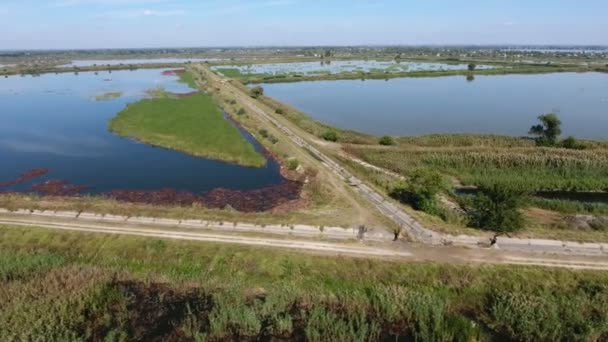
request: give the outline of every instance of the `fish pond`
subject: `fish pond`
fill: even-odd
[[[422,78],[402,78],[386,80],[350,80],[263,84],[265,94],[285,103],[289,104],[318,120],[338,127],[378,135],[412,136],[439,133],[474,133],[525,136],[532,125],[537,123],[537,117],[541,114],[552,112],[557,113],[563,123],[563,136],[570,135],[580,138],[608,140],[608,73],[555,73],[551,74],[488,76],[477,76],[472,80],[462,76]]]
[[[382,61],[370,60],[366,61],[360,60],[355,61],[332,61],[310,62],[286,63],[264,64],[234,65],[230,65],[214,66],[212,69],[228,76],[243,75],[291,75],[296,74],[309,76],[330,74],[380,72],[395,73],[422,71],[434,71],[467,70],[468,64],[455,64],[439,63]],[[495,67],[486,65],[478,65],[476,69],[490,69]]]
[[[115,72],[67,74],[46,74],[38,77],[16,76],[0,79],[0,158],[0,192],[35,190],[42,193],[59,194],[75,193],[94,194],[118,193],[118,198],[143,199],[153,192],[168,189],[163,194],[153,193],[154,196],[192,197],[212,191],[220,188],[238,192],[230,194],[235,199],[241,192],[254,191],[282,184],[286,181],[280,174],[280,167],[274,159],[268,158],[266,166],[259,168],[245,167],[220,161],[196,157],[171,150],[155,147],[120,137],[108,130],[108,122],[129,104],[144,98],[148,89],[161,87],[170,92],[180,94],[190,93],[193,89],[179,82],[175,75],[162,74],[162,70],[115,71]],[[242,135],[262,153],[260,146],[246,131],[239,129]]]
[[[204,59],[200,58],[153,58],[151,59],[140,59],[102,60],[73,60],[70,64],[62,65],[62,67],[81,67],[104,66],[128,65],[133,64],[155,64],[178,63],[198,62],[215,61],[220,61],[220,59],[212,58],[208,58]]]

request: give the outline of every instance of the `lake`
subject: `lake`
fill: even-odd
[[[608,74],[596,73],[556,73],[535,75],[476,76],[471,82],[463,76],[424,78],[403,78],[386,80],[356,80],[263,84],[265,94],[295,107],[316,119],[344,129],[350,129],[377,135],[407,135],[411,136],[435,133],[483,133],[519,136],[526,135],[530,127],[537,122],[536,118],[541,114],[555,112],[561,118],[564,135],[572,135],[579,138],[608,139]]]
[[[118,65],[141,64],[151,64],[172,63],[203,62],[208,61],[210,62],[215,61],[219,61],[222,59],[210,58],[203,59],[201,58],[154,58],[152,59],[130,59],[96,60],[74,60],[69,64],[63,65],[60,67],[84,67],[108,65],[114,66]]]
[[[168,188],[200,194],[219,187],[237,190],[252,190],[281,183],[283,179],[279,172],[279,165],[271,159],[264,168],[248,168],[224,162],[194,157],[178,152],[151,146],[120,137],[108,131],[107,126],[109,121],[128,104],[143,99],[146,90],[157,87],[163,87],[168,91],[176,93],[187,93],[193,91],[186,85],[178,82],[175,75],[162,75],[162,70],[138,70],[91,73],[46,74],[38,77],[27,77],[14,76],[0,79],[0,120],[0,183],[15,179],[28,170],[44,168],[50,171],[46,174],[22,184],[0,187],[0,191],[27,191],[32,185],[49,180],[63,180],[75,185],[91,186],[84,193],[97,194],[117,190],[133,190],[152,191]],[[120,93],[120,97],[102,97],[107,93]],[[247,139],[260,148],[248,133],[243,132]]]
[[[395,73],[421,71],[460,70],[467,70],[468,64],[427,63],[425,62],[411,62],[405,61],[397,62],[393,61],[359,60],[353,61],[333,61],[282,63],[241,65],[225,65],[212,67],[212,69],[221,72],[221,69],[233,69],[238,70],[241,74],[246,75],[264,74],[269,75],[300,74],[312,76],[312,75],[365,72],[377,71],[382,72]],[[484,65],[478,65],[476,69],[490,69],[495,67]]]

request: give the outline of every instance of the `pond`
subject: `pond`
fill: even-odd
[[[224,69],[229,69],[238,70],[240,74],[249,75],[263,74],[268,75],[296,74],[309,75],[348,73],[371,72],[375,71],[380,72],[396,73],[420,71],[461,70],[466,70],[469,64],[455,64],[439,63],[382,61],[370,60],[366,61],[360,60],[356,61],[332,61],[266,64],[236,65],[225,65],[212,67],[212,69],[220,72]],[[492,66],[480,65],[476,69],[489,69],[493,68]]]
[[[377,135],[407,135],[411,136],[438,133],[481,133],[525,136],[540,114],[551,112],[557,113],[563,123],[563,136],[572,135],[579,138],[608,139],[608,74],[598,73],[557,73],[553,74],[489,76],[477,76],[471,81],[462,76],[423,78],[402,78],[387,80],[366,80],[328,81],[264,84],[265,94],[293,106],[319,120],[344,129],[350,129]]]
[[[270,158],[264,168],[249,168],[214,160],[194,157],[174,151],[155,147],[122,138],[108,131],[108,122],[128,104],[143,98],[147,89],[161,86],[172,93],[187,93],[193,90],[178,81],[176,75],[163,75],[161,70],[139,70],[92,73],[47,74],[37,77],[26,77],[14,76],[0,79],[0,120],[0,191],[28,191],[33,185],[52,180],[61,180],[77,186],[87,186],[85,193],[98,194],[118,190],[156,191],[167,188],[199,194],[218,188],[246,191],[276,185],[284,181],[276,161]],[[48,173],[42,172],[32,179],[25,177],[17,184],[6,182],[17,178],[25,172],[34,169],[48,169]],[[259,149],[256,141],[246,132],[241,132]],[[102,96],[108,92],[116,96]]]
[[[220,61],[220,59],[212,58],[208,58],[204,59],[200,58],[155,58],[151,59],[127,59],[95,60],[74,60],[69,64],[63,65],[60,67],[84,67],[108,65],[114,66],[118,65],[141,64],[150,64],[173,63],[201,62],[210,61],[208,62],[216,61]]]

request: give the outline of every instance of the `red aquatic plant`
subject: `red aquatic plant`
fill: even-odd
[[[185,72],[185,69],[176,69],[172,70],[166,70],[162,72],[162,75],[168,76],[173,75],[177,75],[181,74]]]
[[[0,183],[0,188],[7,187],[28,182],[32,179],[42,176],[48,173],[49,171],[48,169],[44,168],[40,168],[36,169],[33,169],[23,173],[17,178],[12,180],[1,182]]]
[[[49,180],[42,183],[36,184],[31,187],[31,190],[43,195],[58,196],[72,196],[77,195],[89,189],[89,186],[77,185],[70,184],[69,182],[62,180]]]

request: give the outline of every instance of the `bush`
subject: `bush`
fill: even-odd
[[[237,115],[241,116],[246,114],[246,110],[244,108],[241,108],[237,111]]]
[[[322,134],[321,136],[324,140],[329,141],[336,142],[338,139],[338,135],[336,131],[334,130],[329,130]]]
[[[523,227],[523,217],[519,210],[522,203],[522,198],[521,194],[503,187],[496,186],[486,189],[482,189],[471,202],[471,206],[468,213],[470,226],[476,228],[493,231],[499,234],[506,234],[517,231]]]
[[[284,110],[280,108],[277,108],[275,111],[276,115],[277,114],[283,115],[284,114]]]
[[[469,71],[474,71],[476,68],[477,67],[476,64],[472,63],[468,64],[468,67],[467,67]]]
[[[436,214],[438,211],[436,198],[439,193],[447,188],[442,175],[434,170],[423,169],[419,169],[413,172],[407,184],[398,187],[392,190],[390,195],[394,198],[400,201],[411,205],[414,209],[423,211],[432,214]]]
[[[379,143],[381,145],[387,146],[394,145],[394,139],[390,136],[384,136],[380,138]]]
[[[298,160],[294,158],[290,159],[287,162],[288,169],[292,171],[297,169],[299,166],[300,165]]]
[[[253,98],[257,98],[263,95],[264,95],[264,90],[261,86],[257,86],[252,88],[251,89],[251,95]]]
[[[260,135],[265,138],[268,138],[269,135],[267,130],[265,129],[260,129],[259,132]]]
[[[570,136],[565,139],[561,141],[560,146],[567,149],[573,149],[580,150],[585,149],[585,146],[581,143],[575,138],[571,136]]]
[[[273,135],[271,133],[268,138],[271,143],[274,144],[278,143],[279,141],[279,139]]]

